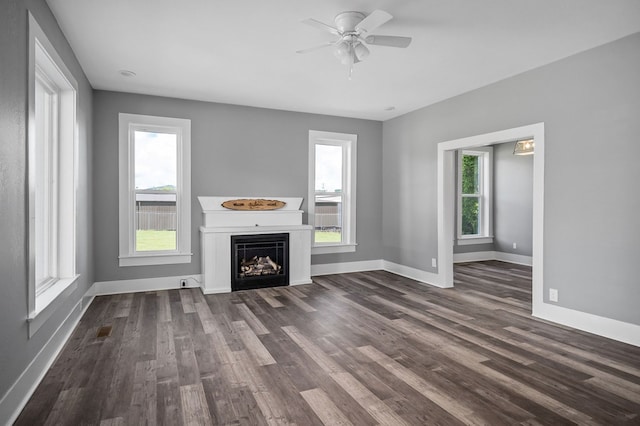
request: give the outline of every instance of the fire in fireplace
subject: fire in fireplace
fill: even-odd
[[[231,270],[232,274],[231,285],[232,291],[289,285],[289,233],[279,234],[237,235],[231,235]]]

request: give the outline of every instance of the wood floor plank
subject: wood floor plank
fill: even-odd
[[[156,335],[157,331],[157,294],[154,292],[145,294],[138,319],[137,330],[139,330],[139,343],[136,348],[136,355],[138,360],[150,360],[155,359],[157,349],[156,347],[157,339]]]
[[[326,289],[331,291],[337,296],[343,296],[348,294],[348,292],[333,284],[330,277],[314,277],[314,283],[318,284]]]
[[[306,298],[307,296],[302,290],[299,286],[293,287],[291,286],[286,288],[286,291],[291,294],[294,295],[299,298]]]
[[[590,381],[594,383],[606,383],[608,391],[637,403],[640,403],[640,386],[634,383],[620,378],[605,371],[600,370],[590,365],[578,360],[573,359],[558,353],[524,342],[520,342],[516,344],[531,352],[540,354],[551,360],[563,365],[593,376]],[[514,330],[513,328],[505,327],[505,329]]]
[[[288,326],[282,328],[292,340],[302,348],[305,353],[315,361],[318,365],[375,419],[381,424],[386,425],[403,425],[407,424],[401,417],[391,410],[375,395],[322,351],[319,347],[300,334],[298,330],[292,326]]]
[[[347,372],[331,373],[331,377],[381,425],[398,426],[408,424],[399,415],[391,409],[381,400],[360,382]]]
[[[201,302],[195,302],[194,304],[195,310],[198,315],[200,321],[205,334],[211,334],[216,327],[216,320],[211,311],[206,301]]]
[[[540,392],[523,383],[493,369],[484,365],[483,362],[488,361],[488,359],[478,361],[477,355],[468,349],[460,347],[449,347],[442,345],[439,346],[431,345],[433,349],[441,351],[453,360],[473,370],[487,378],[500,384],[505,387],[526,395],[527,398],[556,412],[570,421],[587,425],[595,424],[592,418],[575,409]],[[432,335],[428,334],[403,320],[395,320],[399,326],[422,341],[427,341],[431,339]]]
[[[180,387],[177,380],[158,382],[156,386],[156,396],[157,400],[156,409],[156,422],[160,425],[178,425],[182,423],[182,411]],[[154,419],[144,419],[150,424],[152,424]]]
[[[258,318],[245,303],[240,303],[235,305],[243,319],[247,322],[252,329],[256,335],[260,335],[269,334],[270,332],[262,323]]]
[[[383,299],[378,296],[371,296],[371,299],[385,305],[393,307],[395,309],[434,327],[444,331],[449,334],[472,343],[478,346],[527,366],[533,362],[532,360],[515,352],[516,348],[512,350],[504,348],[492,343],[482,336],[475,336],[471,334],[447,325],[433,321],[433,317],[421,313],[386,299]]]
[[[238,351],[233,353],[235,357],[236,361],[234,368],[236,375],[240,380],[241,385],[248,387],[252,394],[267,424],[272,425],[286,425],[292,423],[286,414],[286,405],[277,394],[270,390],[265,384],[263,379],[256,369],[250,359],[244,351]]]
[[[308,313],[317,311],[316,309],[305,302],[298,297],[294,294],[289,292],[290,293],[285,293],[286,296],[292,303],[303,311]]]
[[[198,368],[192,336],[180,336],[174,338],[175,350],[179,382],[181,386],[196,384],[200,382],[200,376]]]
[[[367,346],[358,348],[361,352],[379,364],[427,398],[440,406],[463,423],[469,425],[477,425],[488,424],[487,420],[483,419],[479,413],[474,413],[474,411],[462,403],[458,401],[456,397],[447,395],[439,389],[435,387],[408,369],[404,367],[375,348],[371,346]]]
[[[177,380],[178,373],[176,353],[173,329],[170,323],[166,322],[158,322],[156,335],[157,339],[156,370],[156,378],[158,382]]]
[[[546,346],[558,351],[570,352],[585,359],[591,360],[629,374],[640,377],[640,366],[635,366],[627,365],[591,352],[567,344],[562,342],[555,341],[549,338],[519,329],[516,327],[511,326],[503,328],[512,333],[520,335],[543,344]]]
[[[277,363],[271,355],[244,320],[233,322],[234,327],[244,344],[248,352],[254,357],[256,364],[262,366]]]
[[[134,377],[134,385],[131,400],[130,408],[127,414],[127,424],[141,424],[146,422],[146,419],[157,419],[156,410],[157,401],[156,384],[156,364],[154,359],[149,361],[140,361],[136,363]]]
[[[182,303],[183,312],[186,313],[192,313],[196,312],[193,299],[191,290],[187,288],[188,289],[182,289],[179,294],[180,294],[181,303]]]
[[[126,424],[123,418],[121,417],[116,417],[118,418],[106,419],[102,420],[99,425],[102,426],[125,426]]]
[[[428,311],[436,313],[438,315],[448,319],[453,318],[457,320],[466,321],[470,321],[474,319],[473,317],[465,314],[462,314],[446,307],[435,304],[428,301],[413,292],[412,294],[406,294],[404,297],[414,302],[422,305],[426,307]]]
[[[129,316],[130,310],[134,295],[132,293],[120,295],[120,299],[118,305],[116,313],[112,316],[115,318],[125,318]]]
[[[78,423],[79,411],[79,402],[85,392],[85,388],[71,388],[73,389],[64,390],[59,394],[50,412],[40,421],[45,425],[70,425]],[[19,418],[17,424],[21,424],[22,423]]]
[[[324,424],[325,425],[348,426],[352,424],[343,412],[342,413],[325,392],[322,389],[316,388],[301,392],[301,394],[307,403]]]
[[[272,296],[271,294],[272,293],[265,290],[258,290],[258,294],[273,308],[280,308],[284,307],[284,304]]]
[[[181,386],[180,389],[183,419],[183,424],[186,426],[209,426],[213,425],[209,414],[209,410],[203,388],[201,383],[196,384]]]
[[[167,291],[158,291],[157,294],[157,318],[158,322],[170,322],[172,319],[171,314],[171,310],[169,294]]]
[[[455,264],[454,288],[444,289],[428,286],[385,271],[372,271],[314,277],[314,284],[211,295],[203,295],[199,289],[178,289],[96,297],[15,423],[19,425],[220,424],[228,425],[415,424],[557,425],[562,424],[632,425],[640,423],[640,349],[531,317],[531,267],[495,261]],[[99,327],[112,326],[110,335],[97,337]]]
[[[223,376],[225,381],[229,386],[234,388],[240,386],[240,380],[235,372],[234,366],[236,362],[236,358],[228,345],[223,333],[219,330],[216,330],[208,336],[211,342],[211,347],[218,363],[220,371]]]

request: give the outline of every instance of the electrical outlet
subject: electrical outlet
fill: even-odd
[[[517,249],[517,245],[516,242],[513,242],[513,249]]]
[[[556,289],[551,289],[553,288],[549,289],[549,297],[550,301],[554,302],[558,302],[558,290]]]
[[[436,268],[437,266],[437,262],[436,258],[432,258],[432,260],[431,264],[433,268]]]
[[[180,279],[180,286],[181,288],[185,288],[187,285],[187,279]]]

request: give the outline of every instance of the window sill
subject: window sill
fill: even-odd
[[[351,252],[355,252],[357,244],[341,244],[339,245],[323,245],[315,246],[311,248],[311,255],[320,254],[343,253]]]
[[[466,238],[459,238],[457,241],[457,245],[466,245],[487,244],[492,244],[493,242],[493,237],[468,237]]]
[[[191,261],[192,253],[182,253],[180,254],[173,253],[169,254],[138,255],[124,256],[119,256],[119,267],[136,266],[156,265],[169,264],[173,264],[190,263]]]
[[[79,274],[73,277],[60,279],[53,285],[41,294],[36,297],[35,304],[35,311],[30,313],[27,319],[29,326],[29,338],[33,337],[38,330],[77,288],[77,281]]]

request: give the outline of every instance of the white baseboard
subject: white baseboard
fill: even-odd
[[[346,262],[341,263],[321,264],[311,264],[311,276],[328,275],[333,274],[346,273],[359,272],[383,269],[383,260],[372,260],[368,261]]]
[[[425,271],[399,264],[384,260],[383,263],[383,269],[386,271],[412,279],[424,283],[438,287],[443,288],[439,275],[434,273]]]
[[[532,256],[527,256],[510,253],[502,252],[495,252],[495,260],[516,264],[528,266],[532,266],[533,262],[532,260]]]
[[[491,260],[495,260],[495,251],[482,251],[478,252],[458,253],[453,253],[453,259],[454,263],[473,262],[486,261]]]
[[[0,401],[0,419],[6,419],[7,426],[13,424],[29,400],[70,337],[72,333],[93,299],[89,290],[75,305],[61,324],[7,392]]]
[[[205,288],[201,287],[200,288],[201,290],[204,295],[221,294],[229,293],[231,291],[229,291],[225,289],[210,289],[206,290]]]
[[[314,276],[369,271],[376,270],[383,270],[415,280],[422,283],[441,287],[439,278],[437,274],[398,264],[381,259],[366,261],[311,265],[311,275]]]
[[[470,262],[494,260],[523,265],[532,266],[532,257],[517,254],[494,251],[482,251],[480,252],[458,253],[454,253],[454,263]]]
[[[571,309],[562,307],[548,303],[542,303],[540,309],[534,310],[532,316],[608,338],[640,347],[640,325],[637,325],[578,311]]]
[[[92,286],[93,294],[98,295],[104,295],[151,291],[175,289],[180,289],[180,279],[187,279],[187,288],[192,288],[199,287],[203,276],[199,275],[185,275],[170,277],[164,277],[137,279],[97,282]]]

